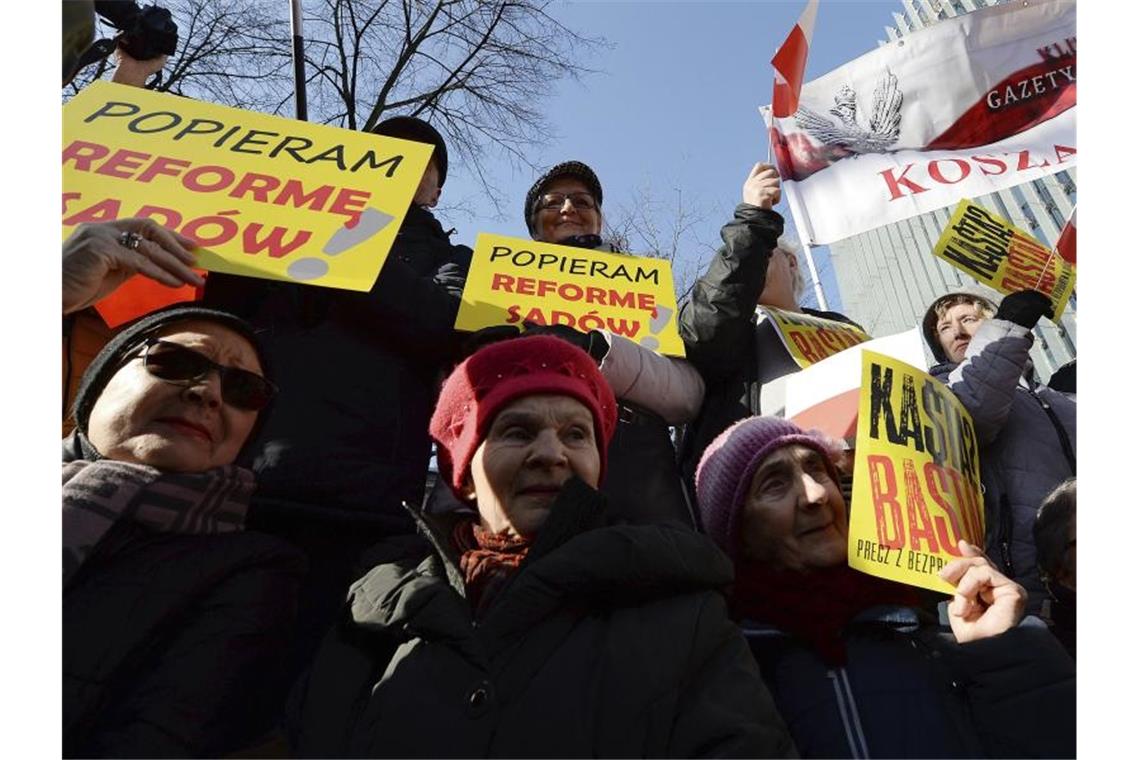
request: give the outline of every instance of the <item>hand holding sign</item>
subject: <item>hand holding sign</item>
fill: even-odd
[[[1025,589],[999,572],[979,548],[962,539],[957,544],[963,558],[954,560],[941,569],[939,576],[944,580],[957,586],[948,610],[951,627],[957,641],[963,643],[1001,634],[1016,625],[1023,616],[1027,598]]]
[[[1053,317],[1053,306],[1048,296],[1036,290],[1023,290],[1008,295],[1003,299],[994,318],[1013,322],[1025,328],[1032,329],[1042,317]]]
[[[162,227],[150,219],[131,218],[111,222],[80,225],[63,244],[63,313],[67,314],[90,306],[109,294],[134,275],[140,273],[171,288],[187,284],[201,287],[205,281],[191,269],[195,262],[192,240]]]
[[[780,201],[781,195],[779,174],[774,166],[764,163],[756,163],[749,174],[743,186],[742,197],[743,202],[764,209],[770,209]]]

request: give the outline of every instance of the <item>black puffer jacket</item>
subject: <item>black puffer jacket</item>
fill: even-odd
[[[203,535],[160,534],[126,521],[113,527],[69,584],[63,596],[63,756],[68,757],[219,757],[257,740],[276,724],[287,684],[285,666],[296,608],[296,597],[305,565],[303,558],[279,539],[250,532]]]
[[[453,245],[437,220],[428,210],[412,205],[372,291],[364,293],[217,275],[209,277],[205,301],[243,316],[264,332],[260,335],[281,390],[244,463],[257,474],[259,488],[252,519],[265,512],[308,513],[313,519],[348,520],[357,526],[413,530],[400,505],[404,499],[417,504],[422,498],[430,452],[427,424],[437,396],[439,376],[454,358],[458,342],[453,326],[470,260],[471,249]]]
[[[847,661],[843,667],[829,667],[811,648],[773,627],[746,622],[745,634],[803,758],[884,757],[1074,757],[1076,753],[1076,665],[1039,619],[1029,618],[1002,635],[960,645],[936,625],[908,607],[875,607],[859,615],[843,632]]]
[[[361,551],[389,535],[414,532],[414,525],[400,505],[403,500],[418,504],[422,497],[431,453],[428,425],[442,375],[454,361],[460,343],[453,328],[472,250],[454,245],[428,210],[412,205],[372,291],[364,293],[217,275],[208,278],[206,301],[239,314],[259,328],[280,392],[254,440],[246,446],[241,463],[255,470],[259,485],[249,512],[249,527],[286,538],[306,553],[311,569],[302,592],[294,670],[302,670],[342,601]]]
[[[734,219],[720,230],[724,242],[704,274],[694,286],[690,300],[686,302],[679,313],[679,328],[688,360],[700,371],[706,386],[704,402],[698,418],[686,428],[679,454],[682,472],[691,488],[700,456],[711,441],[734,422],[761,413],[761,395],[763,384],[800,369],[782,345],[771,324],[757,324],[756,305],[764,287],[770,257],[785,226],[780,214],[743,203],[736,207]],[[809,315],[856,324],[840,313],[804,308]]]
[[[300,756],[481,757],[599,757],[794,756],[794,749],[737,627],[729,621],[720,588],[732,579],[731,564],[707,537],[674,525],[633,525],[590,528],[601,502],[595,491],[576,481],[566,488],[526,561],[486,614],[474,622],[459,572],[449,552],[410,543],[386,548],[386,560],[354,586],[345,620],[323,645],[306,685],[296,693],[296,748]]]

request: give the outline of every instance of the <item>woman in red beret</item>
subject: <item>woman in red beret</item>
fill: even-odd
[[[375,567],[352,587],[343,621],[328,637],[294,702],[293,741],[299,756],[491,757],[496,756],[791,756],[795,751],[740,633],[728,619],[721,589],[731,581],[731,564],[708,538],[676,525],[606,525],[604,501],[595,489],[606,471],[606,451],[616,423],[615,397],[588,353],[552,336],[531,336],[488,345],[459,365],[445,382],[430,428],[439,449],[440,474],[470,509],[447,516],[415,514],[424,537],[379,546],[369,558]]]

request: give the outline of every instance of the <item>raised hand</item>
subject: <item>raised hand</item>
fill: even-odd
[[[753,167],[743,186],[742,197],[743,202],[764,209],[770,209],[780,201],[781,195],[779,174],[773,165],[762,163],[756,163]]]
[[[121,47],[116,47],[115,51],[117,66],[112,78],[112,82],[139,87],[144,87],[148,78],[154,74],[162,70],[169,56],[161,55],[151,59],[141,60],[135,59]]]
[[[961,539],[957,545],[963,556],[947,564],[939,573],[942,579],[956,586],[954,597],[948,607],[949,619],[956,641],[963,643],[1001,634],[1016,625],[1023,616],[1027,598],[1025,589],[999,572],[979,548]]]
[[[197,260],[191,250],[197,245],[194,241],[159,225],[151,219],[129,218],[110,222],[80,225],[64,243],[62,251],[63,313],[67,314],[90,306],[115,290],[128,278],[139,273],[170,287],[186,285],[203,286],[205,281],[191,268]]]

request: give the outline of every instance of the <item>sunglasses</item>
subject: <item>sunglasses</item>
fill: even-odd
[[[259,411],[269,403],[277,389],[270,381],[255,373],[242,369],[220,365],[201,353],[181,345],[155,338],[148,338],[145,343],[143,357],[145,369],[154,377],[172,383],[192,383],[200,380],[213,371],[218,371],[221,385],[221,394],[223,401],[236,408],[249,411]]]
[[[536,204],[541,210],[560,210],[568,199],[574,208],[580,210],[593,210],[597,207],[594,197],[588,193],[578,192],[567,194],[555,192],[541,195]]]

